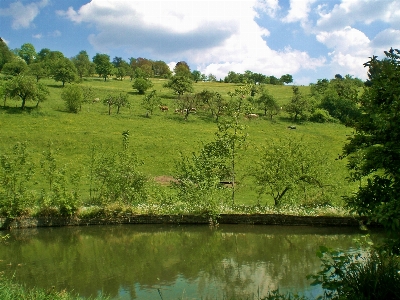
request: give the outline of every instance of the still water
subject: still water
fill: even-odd
[[[322,290],[311,286],[305,275],[317,272],[320,268],[320,262],[315,254],[320,244],[336,248],[349,249],[356,244],[352,241],[365,233],[356,228],[331,228],[235,225],[221,225],[215,229],[205,226],[135,225],[115,225],[113,226],[98,226],[26,229],[11,231],[7,244],[0,244],[0,269],[8,278],[14,276],[15,281],[47,289],[54,287],[58,290],[67,289],[85,297],[105,294],[115,299],[226,299],[231,297],[252,299],[265,295],[271,290],[278,288],[282,291],[300,291],[308,296],[315,297]]]

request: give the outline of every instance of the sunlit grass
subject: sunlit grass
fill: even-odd
[[[121,81],[111,79],[106,82],[99,78],[90,78],[84,80],[81,84],[94,87],[94,98],[103,99],[108,93],[125,92],[129,94],[131,109],[122,108],[119,115],[114,109],[109,117],[106,106],[101,103],[84,104],[78,114],[67,113],[60,95],[62,89],[61,84],[49,79],[41,79],[49,88],[50,94],[48,100],[40,104],[39,109],[28,109],[23,112],[19,110],[20,101],[8,100],[8,107],[0,109],[0,153],[8,152],[12,146],[18,142],[27,142],[32,161],[38,165],[49,142],[53,144],[53,149],[57,149],[56,158],[59,167],[66,165],[69,170],[86,174],[90,163],[90,148],[95,147],[100,154],[112,150],[119,151],[122,146],[121,133],[127,129],[130,133],[130,148],[135,151],[138,157],[143,163],[140,168],[150,179],[159,176],[173,176],[176,162],[182,153],[188,155],[199,150],[203,144],[212,140],[217,129],[215,121],[205,112],[200,110],[195,114],[190,115],[186,122],[180,114],[174,114],[176,96],[169,90],[163,87],[165,80],[153,80],[154,88],[162,98],[162,102],[170,107],[169,113],[156,110],[150,118],[145,117],[146,111],[140,106],[143,96],[136,94],[129,79]],[[256,190],[253,180],[249,175],[259,160],[264,147],[268,147],[272,141],[290,136],[295,136],[326,152],[326,160],[330,162],[330,180],[327,184],[335,186],[332,196],[332,204],[342,205],[341,196],[352,192],[356,187],[346,182],[347,172],[344,160],[336,160],[351,130],[339,124],[325,124],[307,123],[297,124],[297,130],[287,129],[292,123],[283,112],[272,121],[262,117],[256,120],[241,119],[248,133],[247,148],[239,151],[237,167],[237,186],[235,204],[250,206],[272,204],[271,199],[265,195],[260,198]],[[219,92],[229,100],[228,92],[233,92],[237,84],[199,82],[194,85],[196,93],[205,89]],[[275,97],[281,106],[287,103],[292,96],[292,88],[288,86],[268,86],[266,86]],[[88,184],[86,175],[82,177],[81,188],[83,199],[88,197]],[[37,179],[36,186],[39,190],[47,184]],[[309,87],[300,87],[305,95],[308,91]],[[34,102],[27,105],[35,106]],[[255,111],[261,115],[262,111]]]

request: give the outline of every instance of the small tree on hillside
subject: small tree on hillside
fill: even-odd
[[[193,92],[193,81],[188,77],[184,76],[180,76],[174,75],[176,76],[172,76],[170,80],[163,86],[170,89],[172,89],[178,96],[179,99],[184,93],[188,93]]]
[[[75,81],[77,78],[77,71],[75,66],[72,62],[72,61],[67,58],[63,58],[61,59],[60,59],[54,64],[52,74],[54,80],[62,82],[63,87],[64,86],[66,82],[70,83]]]
[[[113,70],[113,66],[111,62],[110,63],[110,59],[109,55],[105,54],[101,54],[97,53],[93,58],[93,63],[95,64],[95,68],[96,72],[100,77],[104,78],[105,82],[110,74],[111,75]]]
[[[68,86],[63,88],[63,90],[61,93],[61,99],[65,101],[66,107],[68,111],[74,113],[78,113],[84,98],[84,95],[81,87],[76,85],[70,85]]]
[[[133,89],[135,89],[139,92],[137,93],[141,95],[145,94],[146,91],[153,86],[153,83],[148,79],[140,77],[135,79],[132,85]]]
[[[326,165],[327,163],[326,156],[319,153],[317,149],[312,148],[310,145],[306,145],[303,141],[290,138],[274,142],[266,147],[258,163],[254,164],[257,166],[253,173],[256,183],[259,188],[259,195],[267,194],[273,197],[275,207],[279,206],[288,198],[287,195],[291,194],[295,199],[294,195],[298,197],[304,193],[305,198],[307,195],[307,190],[316,187],[321,190],[324,186],[324,180],[326,173]]]
[[[290,101],[285,107],[285,109],[293,119],[294,123],[295,122],[297,121],[299,117],[304,118],[306,118],[307,114],[310,110],[310,106],[308,101],[302,94],[297,86],[293,86],[293,95]]]
[[[22,100],[21,109],[25,109],[26,101],[32,100],[37,102],[36,106],[38,106],[40,102],[44,101],[49,93],[49,92],[45,86],[41,84],[36,82],[34,78],[30,76],[19,75],[14,77],[6,83],[5,88],[5,93],[12,98],[18,97]]]
[[[161,99],[157,94],[156,90],[153,90],[150,94],[145,96],[142,101],[141,106],[147,111],[146,116],[149,117],[149,114],[152,115],[155,108],[159,106],[161,103]]]
[[[280,110],[280,108],[275,98],[265,89],[263,89],[260,96],[255,100],[256,104],[262,109],[264,110],[264,116],[269,116],[272,121],[273,116],[279,114]]]

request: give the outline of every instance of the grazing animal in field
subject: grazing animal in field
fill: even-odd
[[[249,119],[252,119],[260,117],[257,115],[259,114],[250,113],[252,114],[248,114],[245,116]]]
[[[95,98],[91,101],[94,103],[96,103],[100,101],[100,99],[99,98]]]
[[[162,112],[167,111],[168,111],[168,107],[166,106],[161,106],[159,107]]]
[[[292,125],[288,126],[289,129],[296,129],[296,126]]]

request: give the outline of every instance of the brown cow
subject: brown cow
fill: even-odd
[[[166,106],[161,106],[159,107],[162,112],[167,111],[168,111],[168,107]]]

